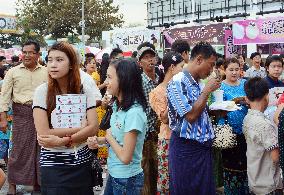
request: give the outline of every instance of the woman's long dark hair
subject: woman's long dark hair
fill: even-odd
[[[109,54],[105,53],[104,53],[102,57],[102,61],[100,67],[100,84],[103,84],[107,76],[106,76],[107,74],[107,70],[109,66],[109,63],[110,59]],[[103,97],[105,95],[106,89],[107,88],[104,88],[100,90],[100,91]]]
[[[130,107],[136,103],[140,104],[143,108],[145,112],[146,108],[146,98],[144,94],[142,82],[142,78],[138,67],[135,61],[134,60],[126,59],[121,59],[123,60],[118,60],[110,63],[110,66],[112,66],[116,69],[116,73],[118,78],[119,86],[119,93],[122,93],[122,100],[119,104],[119,108],[125,111],[126,111],[131,108]]]

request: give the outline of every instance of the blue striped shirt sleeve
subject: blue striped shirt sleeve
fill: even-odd
[[[190,98],[189,96],[188,98],[188,94],[191,94],[187,92],[186,85],[184,85],[181,81],[177,80],[172,80],[169,84],[167,88],[167,92],[168,98],[171,104],[176,111],[179,115],[181,117],[182,117],[192,109],[192,106],[189,104],[192,102]]]

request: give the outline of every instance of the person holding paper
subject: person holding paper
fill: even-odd
[[[111,128],[106,131],[106,137],[96,137],[96,136],[88,138],[88,147],[95,150],[100,145],[108,143],[109,145],[109,155],[107,161],[109,176],[104,193],[105,195],[118,194],[141,194],[144,182],[144,174],[141,166],[143,145],[146,133],[147,118],[145,113],[146,107],[146,99],[143,91],[141,74],[135,61],[129,60],[120,60],[111,62],[107,72],[107,90],[110,95],[114,96],[115,100],[113,107],[113,112],[111,116],[110,123]]]
[[[100,95],[96,94],[98,90],[94,89],[96,85],[92,79],[86,79],[84,75],[80,72],[78,62],[75,51],[70,44],[63,42],[58,42],[51,47],[48,53],[48,61],[47,65],[48,73],[48,82],[39,86],[35,91],[33,105],[33,113],[35,125],[37,132],[39,145],[42,146],[40,154],[41,188],[41,195],[57,194],[64,195],[93,195],[93,187],[91,163],[92,155],[85,142],[89,136],[94,136],[98,130],[97,114],[95,108],[97,99]],[[73,94],[74,98],[70,98],[68,104],[76,99],[79,95],[86,96],[86,104],[81,106],[85,108],[86,116],[86,120],[82,122],[81,127],[73,127],[71,122],[71,128],[57,128],[58,124],[53,120],[57,117],[56,110],[56,95],[67,95]],[[83,104],[85,101],[78,101]],[[62,98],[61,102],[64,102]]]

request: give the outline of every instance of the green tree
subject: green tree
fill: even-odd
[[[14,45],[20,45],[21,41],[21,35],[16,34],[12,34],[4,33],[0,30],[0,48],[11,48],[13,44]]]
[[[76,32],[81,33],[81,28],[79,24],[81,20],[81,16],[82,0],[17,0],[17,8],[18,26],[22,28],[29,36],[31,31],[35,34],[42,36],[52,34],[52,38],[58,38],[65,37]],[[102,31],[110,30],[114,27],[120,27],[123,23],[123,15],[119,14],[118,15],[119,7],[114,5],[112,0],[85,0],[85,32],[93,39],[100,39]]]

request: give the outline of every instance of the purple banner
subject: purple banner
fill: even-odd
[[[192,46],[201,41],[206,41],[212,44],[213,45],[225,45],[224,38],[224,36],[225,28],[228,27],[228,24],[222,23],[217,23],[219,24],[215,24],[196,26],[188,27],[172,29],[164,31],[164,33],[166,40],[170,43],[175,41],[176,40],[181,39],[185,40]]]

